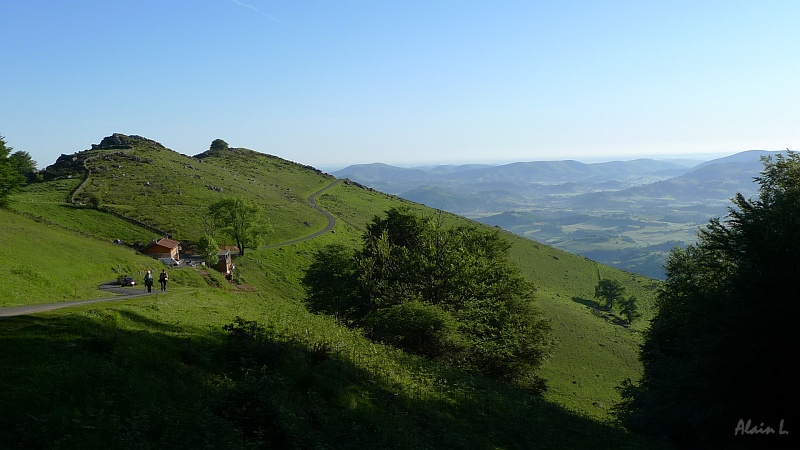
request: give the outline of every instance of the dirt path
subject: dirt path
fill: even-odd
[[[145,296],[158,295],[158,290],[150,293],[144,291],[144,287],[120,287],[113,282],[109,282],[99,286],[100,289],[117,295],[112,297],[75,301],[56,303],[26,305],[0,308],[0,318],[17,316],[88,304],[124,300]],[[342,180],[336,180],[310,195],[308,201],[311,207],[325,216],[328,222],[324,229],[306,236],[288,241],[268,245],[261,248],[276,248],[301,242],[315,238],[332,230],[335,225],[335,217],[327,211],[316,205],[316,197],[320,194],[339,183]]]

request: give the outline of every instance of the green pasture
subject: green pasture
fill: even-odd
[[[338,219],[333,231],[308,241],[250,251],[233,261],[237,268],[231,283],[212,271],[188,268],[172,270],[169,293],[105,304],[95,304],[0,320],[0,369],[9,375],[0,381],[0,446],[71,448],[82,442],[95,449],[114,435],[122,448],[248,448],[289,445],[306,448],[659,448],[658,444],[631,434],[613,424],[608,413],[619,397],[615,388],[626,378],[637,378],[642,370],[635,354],[649,319],[658,283],[500,230],[512,244],[510,259],[536,285],[536,302],[552,323],[556,348],[541,370],[549,388],[542,398],[486,378],[449,369],[365,339],[359,331],[340,326],[333,317],[312,314],[304,307],[301,280],[316,251],[333,242],[358,247],[367,222],[389,208],[403,206],[453,225],[474,222],[342,181],[317,197],[317,203]],[[0,256],[0,307],[102,297],[97,285],[115,278],[119,271],[137,275],[159,263],[111,240],[130,242],[150,239],[152,232],[120,217],[124,216],[173,232],[178,240],[193,240],[202,229],[199,212],[222,195],[242,195],[261,203],[275,231],[268,244],[277,244],[322,230],[327,220],[308,205],[307,197],[335,180],[316,171],[275,157],[243,151],[195,159],[152,145],[119,152],[103,152],[90,161],[94,172],[77,196],[94,192],[102,199],[100,209],[72,206],[65,198],[78,185],[76,179],[62,179],[29,186],[13,203],[14,212],[0,210],[0,237],[8,250]],[[644,318],[629,327],[594,300],[594,288],[599,279],[618,279],[640,302]],[[262,326],[260,346],[231,342],[226,330],[238,317]],[[253,348],[276,357],[257,368],[247,361],[264,357]],[[171,177],[158,175],[153,167],[167,168]]]
[[[324,236],[320,242],[259,251],[239,260],[242,280],[253,281],[236,289],[217,289],[193,269],[172,270],[174,284],[168,293],[104,305],[84,306],[0,321],[1,360],[11,364],[1,385],[5,394],[0,401],[0,444],[36,446],[42,443],[99,448],[112,437],[125,449],[147,442],[183,447],[232,446],[249,449],[256,440],[236,413],[242,395],[262,395],[246,403],[274,421],[270,435],[260,437],[303,447],[313,442],[336,448],[579,448],[657,448],[655,443],[630,434],[563,402],[556,392],[540,398],[485,378],[450,370],[365,339],[358,331],[341,327],[330,317],[309,313],[302,304],[296,276],[315,247],[334,236]],[[291,358],[270,365],[267,372],[249,375],[223,362],[225,346],[223,327],[238,318],[258,322],[275,337],[271,345],[290,349]],[[591,370],[572,378],[583,386],[606,374],[603,367],[584,362]],[[602,403],[606,398],[598,393],[591,397]]]
[[[98,285],[117,279],[119,273],[139,276],[144,271],[158,263],[150,258],[140,255],[128,248],[85,236],[63,228],[36,221],[28,217],[0,209],[0,241],[5,249],[0,254],[0,268],[3,274],[0,278],[0,307],[59,302],[108,297],[108,293],[98,289]]]

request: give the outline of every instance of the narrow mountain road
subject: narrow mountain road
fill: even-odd
[[[322,214],[327,218],[327,224],[325,228],[319,231],[303,237],[279,243],[270,244],[260,248],[264,249],[275,248],[294,244],[315,238],[332,230],[336,223],[336,219],[333,215],[316,204],[316,197],[320,194],[331,188],[342,181],[340,180],[336,180],[323,188],[315,192],[308,197],[308,201],[310,206]]]
[[[146,296],[157,295],[161,292],[155,290],[151,293],[143,291],[143,287],[121,287],[112,282],[99,285],[100,289],[110,293],[118,294],[117,296],[104,298],[57,303],[26,305],[0,308],[0,318],[17,316],[88,304],[124,300]],[[262,249],[275,248],[294,244],[312,239],[331,231],[335,225],[336,221],[334,216],[316,204],[316,197],[340,182],[342,180],[336,180],[310,195],[308,199],[309,205],[327,218],[327,224],[325,228],[309,235],[283,242],[272,244],[262,247]]]
[[[17,316],[30,314],[74,306],[103,302],[109,302],[123,300],[145,296],[157,295],[160,291],[146,292],[143,287],[122,287],[113,281],[100,285],[99,289],[110,293],[117,294],[116,296],[85,300],[55,303],[26,305],[0,308],[0,318]]]

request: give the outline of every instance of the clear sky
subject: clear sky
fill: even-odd
[[[322,168],[340,168],[350,164],[377,162],[404,165],[428,163],[495,162],[676,155],[699,153],[729,154],[750,149],[776,150],[800,146],[800,1],[671,0],[595,1],[548,0],[544,1],[244,0],[0,0],[0,132],[13,149],[28,151],[43,169],[61,154],[84,150],[113,132],[142,135],[189,156],[205,151],[214,139]]]

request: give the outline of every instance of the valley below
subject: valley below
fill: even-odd
[[[334,175],[437,209],[461,215],[608,265],[656,279],[665,279],[663,265],[672,248],[685,246],[695,242],[697,232],[712,218],[725,217],[731,200],[738,192],[747,198],[756,194],[756,185],[753,181],[762,167],[761,158],[776,153],[754,150],[708,161],[688,160],[657,160],[645,159],[588,164],[572,161],[551,161],[523,162],[498,166],[478,165],[456,165],[410,168],[402,168],[379,164],[356,165],[337,171]]]

